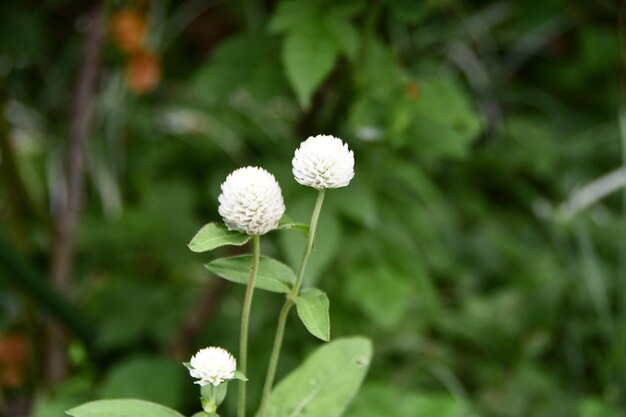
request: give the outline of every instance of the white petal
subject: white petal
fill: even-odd
[[[191,358],[189,371],[192,377],[198,379],[195,383],[204,386],[209,384],[218,385],[226,380],[233,379],[236,368],[236,361],[232,355],[222,348],[216,347],[209,347],[199,351]]]
[[[276,228],[285,211],[285,207],[280,187],[274,176],[262,168],[254,167],[246,167],[235,170],[229,175],[221,186],[222,192],[218,198],[219,204],[218,210],[228,228],[232,230],[237,230],[250,235],[262,235]]]
[[[294,177],[300,184],[318,189],[346,187],[354,176],[354,154],[341,139],[328,135],[319,135],[306,139],[295,152],[292,162],[292,170]]]

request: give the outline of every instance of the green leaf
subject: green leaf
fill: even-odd
[[[232,105],[230,100],[233,96],[244,92],[263,103],[270,101],[278,96],[283,96],[289,94],[289,87],[283,73],[280,55],[282,44],[281,40],[268,35],[260,34],[251,35],[244,33],[230,36],[216,46],[205,63],[194,74],[190,90],[199,102],[217,107],[222,110]],[[218,134],[221,128],[212,125],[223,123],[229,119],[227,113],[222,114],[215,108],[210,114],[216,118],[206,118],[206,112],[201,113],[205,118],[203,123],[195,123],[191,127],[201,130],[205,128],[209,134]],[[221,135],[223,141],[229,139],[226,135]],[[263,129],[269,128],[266,119]],[[234,131],[239,132],[242,127],[238,126]],[[224,107],[222,103],[230,103]],[[240,51],[247,51],[243,55]]]
[[[342,51],[344,53],[352,60],[354,60],[358,51],[359,45],[359,34],[355,26],[349,21],[335,14],[331,14],[325,22],[327,28],[334,38],[335,42]]]
[[[329,301],[327,295],[321,290],[313,288],[303,290],[295,300],[298,314],[303,323],[311,334],[324,341],[330,341],[330,335]]]
[[[357,392],[367,372],[372,355],[372,346],[370,340],[360,337],[352,337],[337,340],[324,345],[318,349],[298,368],[285,377],[271,393],[267,412],[267,416],[278,417],[340,417]]]
[[[90,402],[71,409],[65,412],[69,415],[75,417],[141,417],[145,416],[156,417],[183,417],[183,415],[174,410],[152,402],[133,399],[116,399],[114,400],[102,400]]]
[[[338,49],[334,37],[328,31],[321,21],[313,21],[300,26],[290,31],[284,43],[283,60],[288,80],[295,91],[302,107],[306,109],[310,107],[312,95],[322,82],[329,74],[334,66],[338,55]]]
[[[309,225],[302,223],[296,222],[286,215],[284,215],[280,220],[277,228],[280,229],[293,230],[300,231],[306,237],[308,237],[309,231]]]
[[[474,110],[464,91],[448,80],[440,78],[432,78],[419,81],[419,95],[415,100],[413,107],[413,115],[411,127],[403,137],[399,138],[400,143],[405,142],[411,146],[417,154],[430,158],[442,156],[463,157],[468,153],[471,144],[483,130],[483,124],[479,116]]]
[[[318,7],[317,2],[312,0],[308,1],[294,0],[283,0],[278,5],[269,23],[268,28],[271,33],[278,33],[288,31],[293,28],[298,26],[305,22],[310,20],[318,14]]]
[[[227,394],[228,388],[228,383],[226,382],[221,383],[223,384],[218,385],[217,389],[216,400],[216,405],[219,407],[223,402]]]
[[[228,230],[225,225],[218,223],[208,223],[200,229],[192,239],[188,246],[192,251],[197,253],[209,251],[222,246],[231,245],[240,246],[246,243],[251,238],[248,235],[235,231]]]
[[[237,379],[243,381],[248,381],[248,379],[243,372],[236,370],[238,371],[235,371],[233,379]]]
[[[401,85],[408,77],[406,70],[402,68],[398,62],[396,56],[390,47],[379,39],[374,38],[368,44],[367,54],[365,54],[363,65],[360,69],[361,74],[359,78],[359,82],[364,94],[374,98],[387,100],[391,99],[388,105],[395,103],[400,97]]]
[[[286,293],[290,291],[296,278],[294,273],[290,267],[276,260],[265,256],[260,256],[259,267],[255,287],[264,290],[281,293]],[[252,255],[241,255],[225,258],[221,258],[213,261],[205,265],[207,269],[219,276],[232,282],[246,285],[248,281],[252,260]]]

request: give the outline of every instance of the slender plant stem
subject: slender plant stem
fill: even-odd
[[[260,254],[260,237],[255,235],[252,238],[253,258],[252,265],[248,281],[244,300],[241,323],[240,338],[239,370],[245,375],[247,372],[247,345],[249,321],[254,288],[258,270]],[[242,380],[239,383],[238,408],[238,417],[245,417],[246,411],[246,381]]]
[[[307,262],[313,247],[314,243],[316,230],[318,221],[325,195],[325,189],[318,190],[319,191],[314,210],[311,218],[307,243],[301,262],[296,281],[291,293],[294,297],[298,295],[302,283]]]
[[[285,327],[287,318],[293,302],[288,298],[283,305],[279,315],[275,339],[273,345],[263,390],[260,408],[260,416],[263,417],[265,415],[270,393],[273,386],[281,350]]]
[[[325,188],[319,191],[314,210],[311,218],[307,243],[302,258],[294,287],[287,297],[279,315],[276,332],[263,390],[262,398],[260,408],[260,417],[264,417],[266,413],[270,394],[273,386],[279,360],[286,323],[289,312],[294,303],[293,299],[298,296],[302,283],[307,262],[313,247],[317,225],[325,194]]]

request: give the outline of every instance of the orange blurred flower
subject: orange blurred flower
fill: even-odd
[[[136,94],[144,94],[149,92],[156,88],[160,82],[162,73],[160,57],[154,53],[146,51],[141,51],[132,55],[126,67],[126,80],[129,90]]]
[[[113,40],[120,50],[128,54],[131,54],[143,49],[144,39],[146,28],[146,23],[145,16],[132,9],[122,9],[113,16],[111,24],[111,33]]]

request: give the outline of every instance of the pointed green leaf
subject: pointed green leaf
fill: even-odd
[[[244,92],[259,105],[273,99],[277,96],[282,96],[290,90],[283,73],[280,53],[282,42],[275,37],[263,34],[250,35],[244,31],[226,38],[219,43],[195,73],[190,88],[194,98],[204,105],[215,106],[227,101],[237,94]],[[178,112],[186,112],[196,119],[196,123],[182,125],[182,129],[189,129],[184,134],[200,134],[215,138],[221,137],[219,144],[231,155],[240,153],[245,145],[241,129],[232,129],[219,123],[224,114],[209,114],[182,106],[179,111],[177,107],[171,110]],[[243,55],[240,51],[247,51]]]
[[[174,410],[152,402],[133,399],[117,399],[113,400],[102,400],[90,402],[68,410],[66,414],[75,417],[136,417],[140,416],[161,417],[183,417],[183,415]]]
[[[248,381],[248,378],[242,372],[237,370],[238,371],[235,371],[233,379],[236,379],[244,381]]]
[[[473,107],[464,90],[452,82],[444,78],[426,78],[419,81],[419,98],[413,101],[411,123],[407,132],[399,139],[398,144],[411,146],[422,157],[465,157],[471,149],[471,144],[479,137],[484,128],[480,115]],[[435,136],[438,140],[432,140]]]
[[[296,278],[294,273],[290,267],[274,259],[261,255],[259,263],[259,269],[255,287],[264,290],[281,293],[286,293],[290,291]],[[207,269],[219,276],[232,282],[246,285],[248,281],[252,260],[252,255],[241,255],[225,258],[221,258],[213,261],[205,265]]]
[[[288,80],[295,91],[302,107],[306,109],[310,107],[312,95],[322,82],[329,74],[334,66],[338,55],[338,49],[333,36],[328,31],[321,21],[313,21],[302,25],[290,31],[284,43],[283,60]]]
[[[309,332],[316,337],[324,341],[330,341],[330,335],[329,302],[327,295],[321,290],[314,288],[302,290],[299,296],[295,298],[298,315]]]
[[[277,228],[280,229],[295,230],[299,231],[305,235],[305,237],[308,237],[309,231],[309,225],[302,223],[295,222],[291,218],[286,215],[284,215],[280,220]]]
[[[327,16],[325,23],[327,28],[335,40],[336,45],[352,60],[354,60],[358,51],[360,39],[359,34],[355,26],[350,21],[336,14],[332,14]]]
[[[246,243],[251,237],[247,235],[236,231],[229,231],[224,224],[211,222],[202,227],[192,239],[188,246],[193,252],[206,252],[222,246],[231,245],[240,246]]]
[[[318,349],[298,368],[285,377],[275,388],[271,394],[266,416],[277,417],[337,417],[341,416],[357,392],[367,372],[372,355],[372,346],[370,340],[360,337],[353,337],[336,340],[324,345]]]

